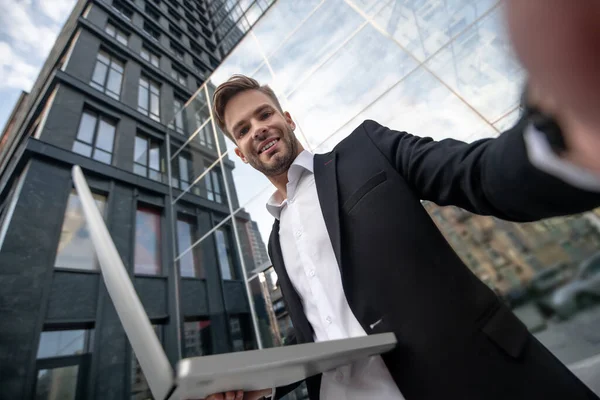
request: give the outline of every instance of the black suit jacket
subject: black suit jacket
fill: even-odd
[[[529,221],[588,210],[600,205],[600,195],[579,190],[533,167],[529,162],[523,138],[524,121],[498,138],[480,140],[470,144],[450,139],[439,142],[388,129],[373,121],[366,121],[329,153],[314,156],[314,172],[320,205],[341,273],[343,288],[353,313],[368,334],[390,331],[395,333],[399,346],[382,357],[393,378],[406,399],[589,399],[597,397],[531,335],[526,328],[461,261],[421,205],[420,200],[430,200],[440,205],[455,205],[475,213],[515,221]],[[304,313],[300,298],[291,283],[284,264],[279,241],[279,223],[276,219],[269,242],[269,251],[299,343],[313,341],[312,329]],[[306,380],[311,399],[319,399],[320,375]],[[289,388],[280,388],[276,394],[279,399]],[[382,318],[373,330],[369,326]]]

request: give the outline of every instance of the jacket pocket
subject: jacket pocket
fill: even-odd
[[[350,212],[353,207],[366,195],[376,187],[386,181],[387,177],[385,171],[381,171],[372,177],[358,189],[354,193],[350,195],[341,208],[346,212]]]
[[[506,353],[514,358],[518,358],[522,353],[528,340],[530,335],[526,326],[505,306],[501,304],[484,324],[481,329],[487,336],[492,341]]]

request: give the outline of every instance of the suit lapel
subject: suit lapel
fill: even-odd
[[[322,212],[327,229],[340,270],[342,267],[340,226],[337,178],[337,152],[331,152],[326,154],[316,154],[314,158],[315,183]]]
[[[293,325],[300,337],[298,338],[300,343],[313,342],[313,333],[312,328],[304,312],[302,302],[291,281],[285,267],[279,237],[279,220],[276,219],[273,226],[269,240],[269,244],[273,266],[278,277],[278,282],[283,292],[286,305],[292,319]]]

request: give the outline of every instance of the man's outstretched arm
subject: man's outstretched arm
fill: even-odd
[[[494,139],[484,139],[471,143],[448,139],[437,142],[429,138],[422,138],[403,132],[394,131],[368,120],[362,125],[368,137],[412,188],[424,200],[430,200],[440,205],[454,205],[478,214],[495,216],[503,219],[522,222],[586,211],[600,206],[600,193],[580,189],[547,172],[542,171],[531,162],[524,137],[525,132],[530,126],[529,120],[521,119],[516,126]],[[575,159],[577,154],[571,154]]]

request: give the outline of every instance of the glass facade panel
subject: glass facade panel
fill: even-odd
[[[304,81],[295,82],[297,86],[289,97],[289,107],[296,119],[300,124],[310,146],[316,146],[337,129],[347,122],[417,66],[416,62],[394,43],[384,38],[376,29],[368,25],[362,29],[335,55]]]
[[[242,271],[251,279],[251,296],[255,305],[261,339],[265,347],[287,341],[292,328],[276,286],[258,271],[265,262],[254,244],[265,247],[273,225],[273,219],[264,206],[275,189],[267,179],[235,155],[235,144],[217,129],[215,134],[206,101],[218,85],[236,73],[253,76],[262,84],[269,83],[297,124],[296,135],[307,150],[320,153],[329,151],[368,118],[391,128],[436,140],[455,139],[469,142],[495,136],[514,125],[519,116],[518,104],[524,72],[512,53],[502,22],[501,3],[494,0],[420,0],[390,1],[386,0],[306,1],[278,0],[210,77],[188,106],[186,136],[196,133],[198,138],[176,150],[190,155],[195,171],[189,174],[190,192],[194,189],[211,201],[217,201],[215,181],[219,184],[223,205],[229,208],[229,216],[206,237],[214,239],[219,270],[224,280],[242,279]],[[586,260],[600,248],[599,212],[533,223],[515,224],[489,217],[468,215],[455,208],[424,204],[426,208],[446,238],[473,273],[502,297],[540,341],[565,363],[569,364],[597,356],[600,352],[586,328],[594,329],[600,307],[574,307],[563,321],[558,315],[560,311],[543,304],[550,294],[595,274],[592,267],[586,275]],[[249,27],[248,21],[227,21],[222,12],[215,10],[216,35],[224,35],[222,50],[234,45],[236,36]],[[194,155],[196,143],[208,148],[208,136],[221,157],[208,157],[205,150],[199,164]],[[232,348],[241,349],[241,341],[235,338],[239,321],[231,320]],[[173,156],[173,186],[179,187],[179,158]],[[185,225],[180,225],[180,243],[194,243]],[[233,2],[227,6],[241,18],[245,10]],[[272,289],[271,298],[264,297],[263,284]],[[546,292],[543,288],[547,281],[554,282]],[[234,188],[227,199],[225,188]]]
[[[509,41],[502,21],[501,8],[497,8],[493,12],[477,22],[429,60],[426,65],[454,91],[486,118],[491,121],[495,121],[518,104],[521,90],[524,79],[524,72],[521,66],[512,55]]]
[[[180,254],[184,252],[179,260],[181,277],[204,278],[204,272],[201,263],[201,255],[200,250],[201,246],[197,246],[192,249],[192,245],[199,239],[196,225],[189,216],[188,218],[179,218],[177,221],[177,237],[178,249]]]

